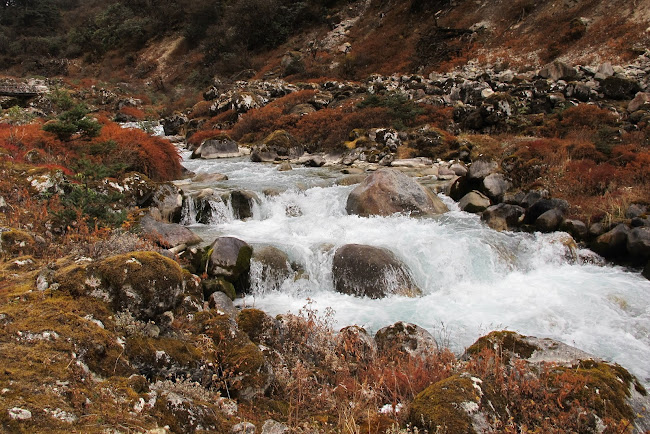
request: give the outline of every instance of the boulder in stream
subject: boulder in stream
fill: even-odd
[[[140,227],[143,235],[152,240],[162,247],[167,248],[173,248],[182,245],[188,246],[200,243],[203,240],[186,227],[175,223],[167,223],[158,221],[148,214],[140,220]]]
[[[214,241],[210,247],[207,268],[208,275],[214,277],[223,277],[231,282],[235,282],[245,273],[247,273],[250,267],[250,261],[253,250],[247,243],[237,238],[231,237],[219,237]]]
[[[421,291],[413,281],[410,274],[405,265],[398,260],[390,251],[381,248],[356,244],[348,244],[339,248],[334,255],[332,273],[336,291],[341,293],[359,296],[365,296],[376,299],[392,294],[411,296],[419,295]]]
[[[447,206],[432,191],[418,183],[408,176],[397,170],[385,168],[377,171],[370,175],[358,186],[351,192],[347,200],[346,209],[348,213],[363,216],[370,216],[375,215],[386,216],[398,213],[409,213],[414,216],[431,216],[441,214],[448,211]]]

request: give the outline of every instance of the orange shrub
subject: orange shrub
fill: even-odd
[[[180,158],[174,146],[168,141],[158,137],[151,136],[141,130],[121,128],[118,124],[111,122],[104,124],[99,137],[93,139],[92,143],[98,145],[105,143],[113,142],[117,145],[115,149],[101,158],[105,165],[108,159],[112,164],[119,163],[126,165],[125,170],[130,170],[142,173],[154,180],[163,181],[177,178],[181,172]]]
[[[187,141],[188,144],[194,147],[200,146],[203,141],[215,138],[223,134],[224,132],[218,129],[210,129],[208,130],[202,130],[198,131],[191,136]]]
[[[122,113],[126,115],[134,118],[137,120],[144,120],[146,116],[144,112],[144,111],[135,107],[128,106],[124,106],[120,111]]]
[[[617,118],[615,114],[606,109],[602,109],[592,104],[579,104],[562,112],[560,125],[566,132],[576,128],[584,128],[597,129],[603,126],[612,126],[616,124]]]
[[[280,108],[285,115],[295,106],[299,104],[303,104],[308,103],[308,101],[316,95],[317,91],[315,90],[308,89],[306,90],[296,91],[275,100],[269,104],[269,106],[276,107]]]

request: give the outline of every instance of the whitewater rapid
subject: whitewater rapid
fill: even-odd
[[[226,205],[210,225],[192,224],[188,225],[208,243],[220,236],[235,236],[254,246],[272,245],[287,253],[291,261],[304,270],[301,279],[278,282],[253,281],[254,293],[238,301],[239,305],[259,308],[272,315],[297,312],[307,304],[321,312],[331,307],[336,327],[358,324],[371,332],[400,320],[415,323],[429,330],[441,342],[457,353],[491,330],[506,329],[528,335],[553,338],[625,367],[646,384],[650,384],[650,282],[637,273],[620,267],[591,265],[577,260],[565,245],[560,234],[531,234],[492,231],[477,216],[460,211],[451,199],[443,197],[451,211],[439,217],[417,219],[402,215],[365,218],[347,215],[345,208],[347,196],[354,186],[337,185],[336,181],[343,176],[339,171],[325,168],[299,168],[280,173],[275,165],[248,162],[242,159],[222,160],[186,160],[183,165],[197,173],[223,173],[230,179],[209,185],[183,185],[184,191],[197,191],[204,187],[255,191],[261,200],[248,221],[236,220]],[[334,251],[348,242],[387,248],[406,264],[424,295],[417,298],[392,296],[381,300],[354,297],[333,291],[331,268]]]

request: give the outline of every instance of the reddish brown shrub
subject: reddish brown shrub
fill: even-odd
[[[135,107],[127,106],[126,106],[121,109],[120,108],[120,112],[126,115],[134,118],[137,120],[144,120],[146,117],[145,113],[142,110]]]

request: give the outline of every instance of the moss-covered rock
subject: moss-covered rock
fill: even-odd
[[[247,334],[251,341],[259,344],[266,341],[273,326],[274,320],[269,315],[258,309],[243,309],[237,316],[237,323],[241,331]]]
[[[222,292],[228,296],[231,300],[235,300],[236,296],[236,292],[235,288],[233,284],[222,277],[219,278],[205,279],[201,282],[203,290],[204,299],[209,299],[210,295],[216,292]]]
[[[54,277],[60,288],[76,296],[89,295],[100,299],[109,303],[115,312],[128,310],[139,320],[150,320],[168,310],[172,310],[180,303],[186,286],[185,275],[177,263],[155,252],[132,252],[127,254],[117,255],[89,265],[75,265],[59,270]]]
[[[375,336],[378,351],[382,353],[395,354],[407,354],[413,356],[425,358],[434,355],[438,350],[438,345],[434,337],[426,330],[414,324],[399,321],[392,325],[383,328],[378,331]]]
[[[539,347],[526,341],[526,337],[512,331],[494,331],[480,338],[473,344],[466,349],[465,355],[477,355],[485,348],[493,350],[499,354],[510,354],[523,359],[529,359]]]
[[[455,375],[430,386],[416,396],[411,404],[408,419],[412,426],[428,430],[430,432],[455,434],[468,433],[475,433],[469,413],[478,411],[480,401],[480,397],[471,379],[459,375]]]
[[[210,248],[207,266],[207,274],[213,277],[222,277],[233,283],[249,270],[253,249],[245,242],[233,237],[219,237],[213,243]]]
[[[26,232],[18,229],[12,229],[0,233],[0,253],[13,257],[27,255],[31,255],[35,253],[36,243],[33,236]]]

